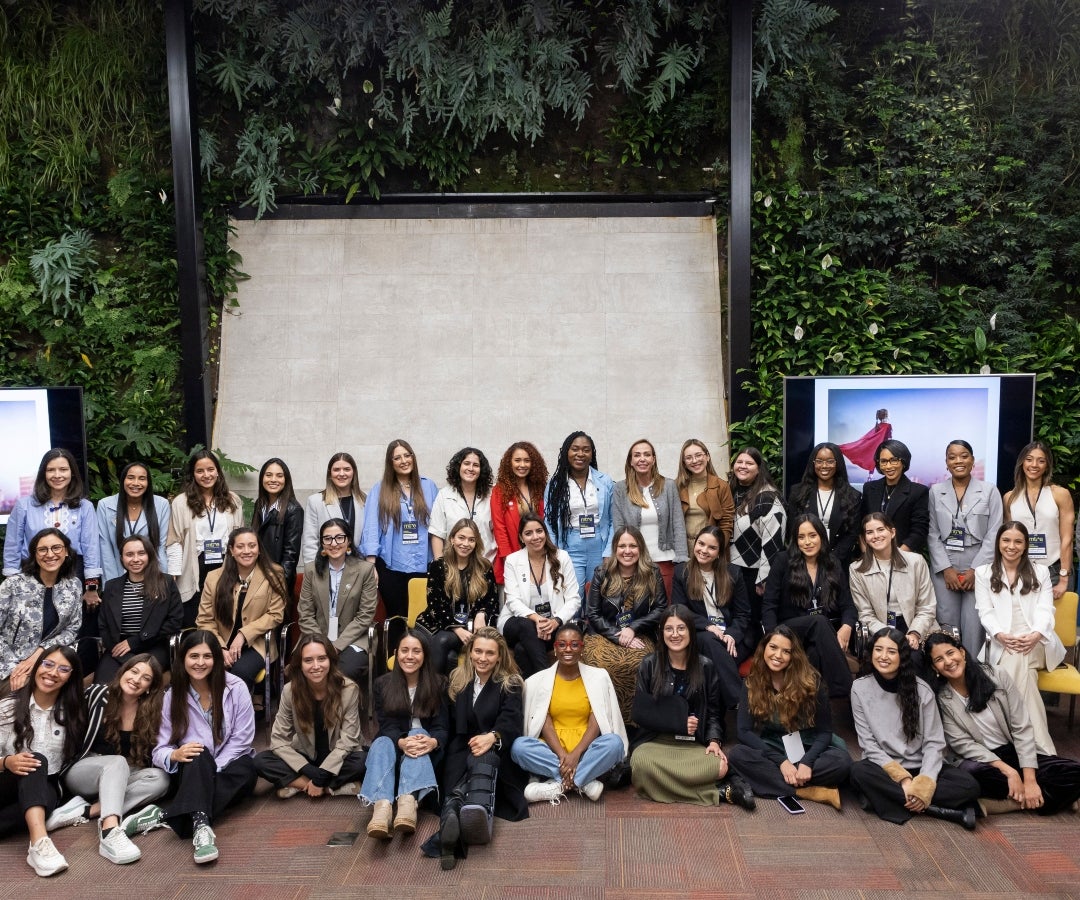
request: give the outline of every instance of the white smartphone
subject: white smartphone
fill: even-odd
[[[777,798],[782,807],[790,814],[794,815],[803,814],[805,809],[795,796],[789,795],[785,795]]]

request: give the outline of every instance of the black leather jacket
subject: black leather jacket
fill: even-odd
[[[598,566],[594,572],[586,604],[586,616],[590,632],[603,636],[613,642],[617,642],[621,626],[617,623],[623,612],[621,597],[604,597],[602,591],[604,581],[603,566]],[[630,611],[627,625],[639,636],[655,639],[659,620],[668,604],[664,583],[658,567],[653,566],[654,582],[652,591],[644,595]]]
[[[303,532],[304,510],[294,499],[286,508],[283,522],[276,509],[257,526],[260,551],[266,553],[270,559],[282,566],[289,591],[293,594]]]
[[[655,653],[643,659],[638,673],[632,712],[633,721],[642,729],[634,745],[646,742],[661,734],[687,735],[687,720],[691,714],[697,716],[698,724],[693,740],[704,747],[713,741],[722,743],[725,733],[724,721],[725,707],[716,670],[710,659],[703,655],[699,657],[704,675],[702,687],[683,698],[674,692],[674,678],[670,674],[658,698],[652,695],[652,679],[659,659]]]

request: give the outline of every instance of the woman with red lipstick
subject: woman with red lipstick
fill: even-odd
[[[502,456],[490,498],[492,526],[497,550],[493,563],[496,583],[504,584],[504,568],[507,557],[522,548],[519,536],[521,517],[528,514],[544,517],[544,493],[548,475],[547,467],[538,449],[531,442],[521,441],[511,445]]]
[[[250,526],[233,529],[228,540],[226,562],[222,568],[211,573],[204,587],[196,624],[216,636],[222,648],[226,667],[250,687],[265,665],[265,635],[268,630],[277,628],[283,621],[287,591],[281,568],[261,554],[256,533]],[[272,644],[270,648],[271,658],[276,657],[276,648]]]

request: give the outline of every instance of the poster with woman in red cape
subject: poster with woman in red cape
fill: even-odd
[[[862,436],[853,441],[839,445],[843,455],[855,465],[871,474],[875,472],[876,468],[874,459],[876,450],[881,443],[892,437],[892,427],[888,420],[888,410],[883,408],[876,411],[876,421],[874,427]]]

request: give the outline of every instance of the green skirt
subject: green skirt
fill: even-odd
[[[678,802],[714,806],[719,803],[719,790],[718,786],[720,759],[706,753],[705,748],[696,742],[678,741],[672,736],[660,736],[635,748],[631,758],[632,781],[639,795],[657,802],[670,803]]]

